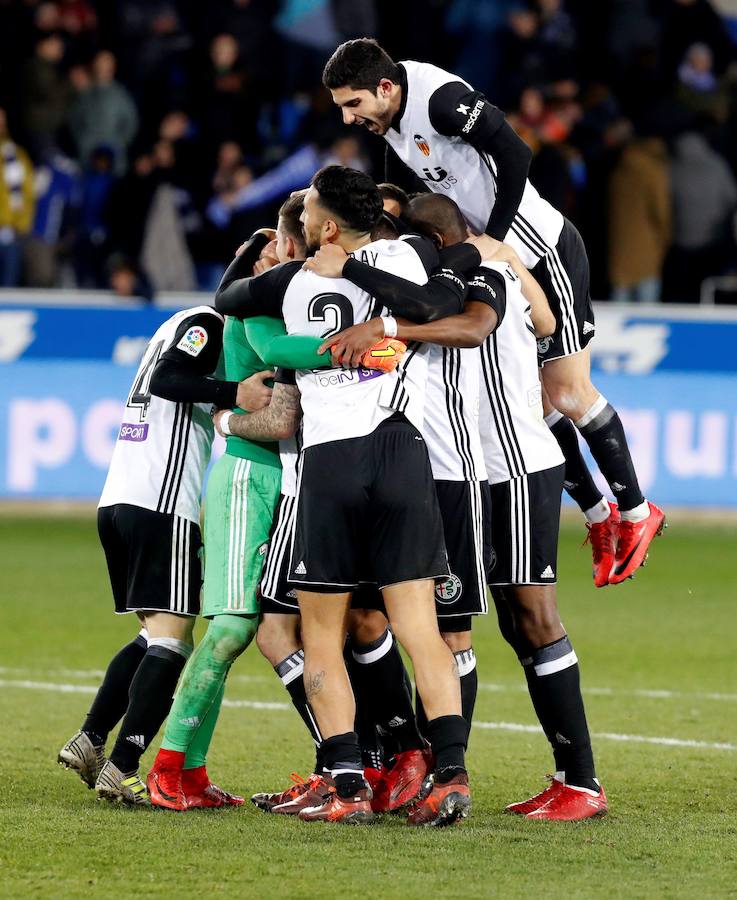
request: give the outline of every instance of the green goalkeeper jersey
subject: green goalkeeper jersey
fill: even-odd
[[[287,368],[322,368],[330,366],[330,354],[317,355],[317,349],[323,341],[312,336],[286,335],[284,323],[276,318],[257,317],[243,321],[229,316],[225,320],[223,339],[223,354],[225,377],[228,381],[241,381],[256,373],[271,367],[280,366]],[[233,435],[226,437],[226,451],[229,455],[277,467],[280,467],[278,443],[249,440]],[[235,408],[235,412],[246,412],[239,408]]]

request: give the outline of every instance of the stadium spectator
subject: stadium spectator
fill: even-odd
[[[725,160],[711,148],[702,135],[692,132],[681,135],[676,141],[671,170],[671,182],[673,206],[673,243],[668,257],[664,289],[665,299],[673,302],[699,300],[699,284],[706,276],[720,274],[729,263],[734,261],[733,221],[737,204],[737,181]]]
[[[48,153],[42,164],[36,167],[35,178],[36,207],[32,232],[26,238],[23,249],[24,263],[24,283],[30,287],[50,288],[61,286],[61,261],[70,255],[73,248],[81,198],[80,171],[73,161],[59,152]]]
[[[63,38],[57,33],[53,32],[49,34],[42,34],[37,40],[33,56],[28,60],[23,68],[21,86],[24,102],[22,107],[23,125],[31,154],[37,162],[56,145],[58,133],[64,121],[70,96],[70,85],[61,68],[65,48]]]
[[[119,175],[124,173],[127,167],[127,151],[138,129],[138,114],[133,99],[124,86],[115,80],[116,62],[115,56],[109,51],[100,51],[94,58],[92,65],[92,79],[88,87],[78,94],[69,112],[68,123],[69,129],[76,146],[79,160],[83,166],[88,166],[96,146],[105,145],[112,148],[114,159],[114,171]]]
[[[99,288],[105,285],[104,268],[108,250],[108,203],[116,178],[113,170],[114,162],[114,151],[111,147],[100,145],[92,150],[89,163],[83,172],[81,180],[81,201],[75,253],[76,273],[79,286],[87,288]]]
[[[690,46],[678,71],[678,84],[675,95],[677,100],[692,113],[695,118],[710,119],[720,124],[726,120],[729,109],[729,97],[726,82],[715,74],[713,67],[713,55],[711,50],[706,44],[697,43]]]
[[[667,149],[663,141],[654,136],[634,140],[625,146],[609,180],[609,276],[611,287],[611,299],[617,301],[657,302],[660,296],[660,279],[663,262],[670,240],[671,214]]]
[[[151,283],[144,273],[133,261],[121,254],[113,254],[107,264],[108,286],[117,296],[125,298],[140,298],[149,302],[153,300],[154,292]]]
[[[0,108],[0,287],[11,287],[20,285],[22,258],[22,247],[24,239],[31,230],[35,205],[33,180],[34,170],[27,152],[13,141],[8,129],[5,110]]]

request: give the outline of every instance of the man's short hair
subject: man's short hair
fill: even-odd
[[[351,89],[375,92],[381,79],[389,79],[395,83],[399,81],[400,71],[398,66],[373,38],[361,38],[344,42],[338,47],[328,61],[323,70],[323,85],[330,90],[348,86]]]
[[[289,197],[282,205],[279,210],[278,217],[283,221],[284,229],[288,237],[292,239],[298,247],[300,251],[305,252],[305,241],[302,226],[300,219],[304,208],[304,191]]]
[[[360,233],[369,233],[377,225],[383,214],[382,200],[378,188],[372,179],[364,173],[344,166],[330,165],[317,172],[312,181],[312,185],[319,195],[321,204],[338,218],[345,227]]]
[[[380,183],[377,186],[383,200],[393,200],[399,204],[401,213],[404,214],[409,203],[409,197],[405,191],[397,185],[390,183]]]

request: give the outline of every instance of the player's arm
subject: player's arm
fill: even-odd
[[[264,378],[274,373],[258,373],[241,382],[233,382],[211,377],[217,367],[222,348],[223,330],[223,320],[218,314],[201,312],[185,319],[180,323],[170,348],[161,355],[154,368],[149,389],[153,395],[175,402],[190,403],[210,403],[219,407],[239,406],[244,409],[255,410],[262,408],[269,400],[271,389],[264,385]]]
[[[450,347],[463,348],[478,347],[496,329],[503,318],[506,307],[506,289],[503,276],[493,270],[483,270],[468,280],[468,297],[463,313],[426,324],[418,325],[401,319],[397,320],[399,338],[403,341],[421,341]]]
[[[421,285],[347,256],[342,248],[333,243],[320,248],[315,255],[304,263],[304,268],[326,277],[344,277],[376,298],[394,313],[416,322],[426,322],[461,311],[466,293],[466,283],[462,276],[449,269],[442,269],[432,274],[426,284]],[[437,255],[429,240],[418,238],[427,245],[437,261]],[[422,260],[427,270],[431,263],[426,258]],[[415,250],[422,245],[412,243]]]
[[[256,412],[243,414],[233,413],[226,410],[219,410],[213,418],[219,433],[225,436],[230,434],[250,440],[265,441],[283,440],[293,436],[297,431],[301,418],[300,394],[296,385],[282,382],[277,380],[274,386],[271,401],[267,407]]]
[[[215,294],[215,307],[222,315],[230,315],[241,319],[256,316],[264,316],[281,317],[281,307],[284,294],[292,277],[301,268],[301,263],[288,262],[276,266],[258,275],[252,275],[255,259],[244,251],[235,257],[227,269]],[[268,242],[262,237],[259,253]],[[259,237],[259,232],[251,240]]]
[[[532,322],[535,330],[535,336],[539,339],[553,334],[556,328],[556,321],[555,316],[551,309],[544,291],[537,280],[522,262],[515,250],[509,245],[502,243],[493,260],[505,261],[520,279],[522,294],[530,305]]]
[[[307,335],[287,335],[283,320],[265,316],[258,316],[253,318],[245,319],[243,323],[247,340],[256,353],[267,365],[283,367],[290,369],[312,369],[330,367],[332,363],[330,354],[318,352],[323,342],[321,338]]]
[[[459,136],[481,153],[489,153],[496,165],[496,199],[484,232],[502,242],[511,225],[522,198],[531,160],[531,150],[507,122],[502,111],[487,100],[483,94],[470,88],[461,82],[450,82],[443,85],[434,92],[429,101],[429,117],[434,129],[445,136]]]

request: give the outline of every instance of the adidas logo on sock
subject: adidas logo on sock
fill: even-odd
[[[404,719],[398,716],[395,716],[387,723],[389,727],[394,728],[398,727],[406,723],[406,719]]]
[[[571,745],[571,741],[566,738],[561,734],[558,731],[555,736],[556,740],[559,744],[567,745]]]
[[[201,720],[198,716],[192,716],[190,717],[186,717],[179,720],[179,723],[188,727],[195,728],[199,725]]]
[[[615,481],[611,485],[612,490],[615,491],[620,492],[625,490],[627,486],[622,484]]]
[[[141,749],[145,749],[145,739],[143,735],[130,735],[126,737],[126,741],[130,742]]]
[[[554,578],[555,574],[550,565],[548,565],[539,577],[543,578]]]
[[[295,570],[295,575],[306,575],[307,570],[304,561],[300,561],[298,565]]]

